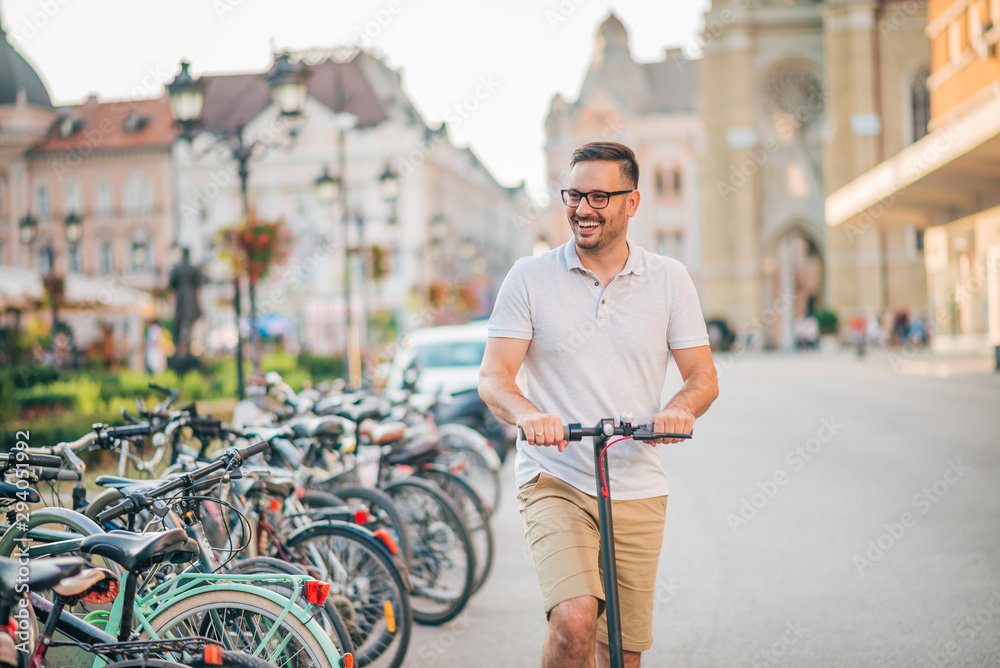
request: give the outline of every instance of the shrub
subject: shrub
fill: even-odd
[[[838,316],[831,310],[827,309],[823,309],[816,312],[815,316],[819,326],[821,334],[836,334],[838,331]]]

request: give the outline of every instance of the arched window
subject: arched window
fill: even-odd
[[[79,183],[75,178],[71,178],[66,185],[65,200],[66,214],[74,213],[80,215],[82,210],[81,201],[81,192]]]
[[[106,175],[102,175],[98,180],[97,193],[97,205],[98,215],[107,216],[111,215],[112,209],[113,197],[112,186],[110,180]]]
[[[50,209],[50,204],[49,191],[47,185],[42,184],[38,186],[36,193],[36,205],[37,217],[41,220],[47,219],[49,217]]]
[[[129,178],[125,188],[125,213],[128,215],[134,215],[139,213],[141,196],[144,179],[141,172],[136,172]]]
[[[911,95],[912,125],[912,142],[916,141],[928,134],[928,127],[930,119],[930,95],[927,84],[929,70],[923,69],[913,78],[910,91]]]

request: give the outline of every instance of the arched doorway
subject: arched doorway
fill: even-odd
[[[788,351],[795,347],[798,326],[802,318],[815,315],[824,305],[824,270],[821,246],[807,229],[796,224],[777,237],[771,246],[771,251],[765,260],[765,299],[770,300],[765,306],[762,322],[768,327],[766,331],[766,346]]]

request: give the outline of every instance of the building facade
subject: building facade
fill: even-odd
[[[169,266],[174,224],[171,146],[176,135],[166,99],[102,102],[93,97],[75,107],[54,108],[40,78],[9,43],[0,28],[0,206],[0,273],[8,284],[3,306],[14,313],[14,324],[6,323],[12,332],[21,329],[23,314],[51,325],[52,311],[40,308],[55,290],[61,311],[59,321],[69,325],[77,349],[97,346],[110,363],[123,362],[140,369],[145,318],[155,316],[153,293],[164,287]]]
[[[927,21],[923,39],[930,52],[930,75],[927,81],[930,97],[930,133],[895,153],[888,153],[876,164],[832,193],[827,204],[828,224],[851,235],[855,230],[919,228],[923,233],[927,291],[931,304],[928,317],[936,333],[934,344],[938,350],[984,351],[1000,343],[1000,141],[1000,57],[996,44],[1000,41],[1000,2],[983,0],[930,0],[927,5]]]
[[[537,235],[552,247],[569,240],[570,232],[558,191],[567,185],[571,153],[584,143],[595,141],[618,141],[634,149],[640,166],[639,189],[643,196],[638,215],[631,221],[629,234],[640,246],[683,261],[701,288],[702,274],[702,215],[698,184],[701,179],[700,155],[705,139],[699,112],[699,63],[685,58],[679,49],[668,49],[662,62],[636,63],[630,52],[627,29],[613,13],[597,30],[592,59],[577,99],[571,102],[558,95],[552,99],[546,122],[546,154],[552,207],[539,217]]]
[[[282,219],[293,232],[294,244],[290,257],[259,288],[259,310],[282,315],[294,323],[296,334],[285,339],[320,355],[341,352],[345,345],[345,272],[352,271],[354,315],[372,328],[371,338],[384,341],[417,327],[459,321],[488,313],[501,280],[515,259],[530,252],[531,241],[511,224],[513,214],[526,206],[523,188],[503,188],[470,150],[453,146],[444,127],[429,128],[401,88],[400,75],[371,54],[353,48],[291,54],[309,68],[308,97],[302,119],[291,128],[271,104],[265,73],[206,77],[203,131],[190,142],[178,142],[174,160],[180,215],[178,246],[190,248],[194,263],[205,263],[211,283],[205,291],[208,344],[228,347],[234,338],[229,270],[216,257],[218,231],[241,220],[243,205],[236,165],[226,145],[217,145],[218,138],[242,133],[245,144],[257,143],[259,149],[249,163],[248,197],[260,219]],[[320,202],[314,184],[324,171],[340,180],[340,195],[332,205]],[[380,177],[388,169],[399,176],[398,197],[388,201],[380,189]],[[356,250],[349,270],[345,268],[345,246]]]
[[[911,110],[912,85],[926,69],[927,54],[919,40],[924,20],[924,2],[716,0],[706,15],[701,73],[706,149],[704,154],[702,187],[707,315],[728,320],[744,336],[770,347],[789,348],[795,343],[797,319],[827,307],[843,321],[861,312],[926,308],[920,238],[915,228],[852,237],[829,230],[824,209],[827,192],[876,163],[880,154],[913,139],[912,126],[922,119]]]

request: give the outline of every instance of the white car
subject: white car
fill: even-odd
[[[386,389],[393,391],[411,387],[415,380],[417,392],[422,394],[451,395],[478,388],[479,371],[487,339],[487,324],[484,320],[467,324],[440,326],[416,330],[402,339],[400,351],[393,358]]]

